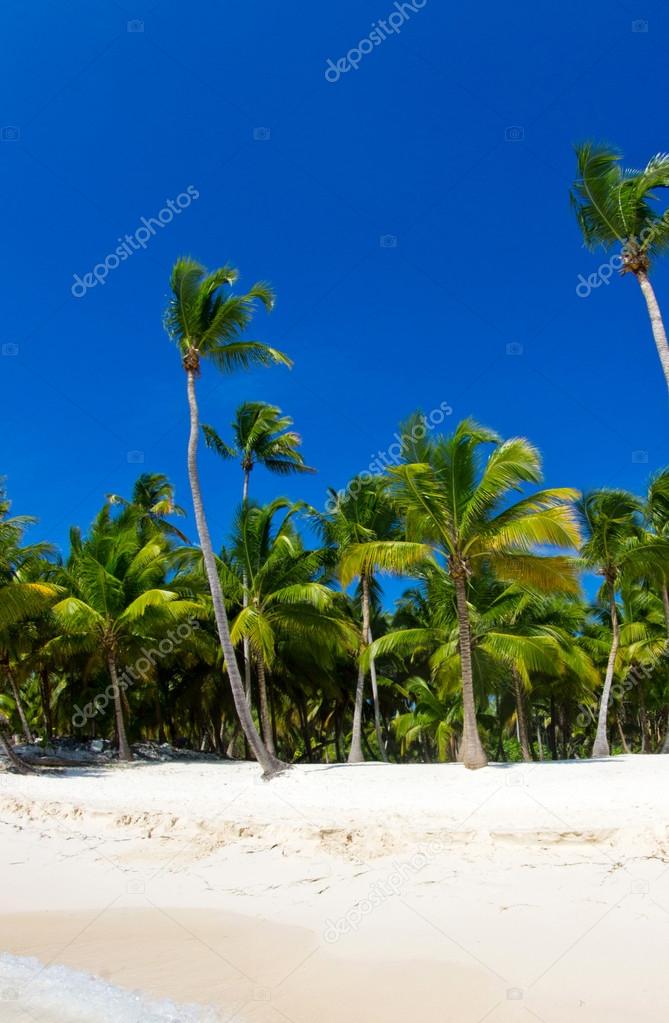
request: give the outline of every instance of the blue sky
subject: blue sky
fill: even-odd
[[[255,473],[252,494],[265,500],[281,491],[322,506],[327,485],[340,487],[393,442],[397,422],[418,406],[427,412],[447,402],[454,422],[470,414],[505,435],[525,434],[543,450],[549,485],[643,487],[650,472],[665,462],[667,398],[640,291],[632,279],[617,279],[581,300],[575,285],[608,258],[584,251],[566,198],[573,171],[572,142],[589,136],[618,143],[632,167],[667,147],[664,81],[669,15],[663,3],[578,2],[457,5],[429,0],[336,81],[326,81],[327,62],[342,59],[398,8],[389,0],[343,0],[333,5],[164,1],[137,7],[111,0],[63,0],[26,5],[13,0],[3,6],[2,111],[3,318],[0,326],[3,422],[2,466],[16,511],[40,516],[36,533],[65,545],[69,524],[87,525],[110,490],[127,495],[140,470],[167,472],[191,514],[185,467],[187,421],[184,374],[161,325],[171,264],[187,252],[212,268],[229,260],[240,268],[242,286],[264,277],[278,290],[276,310],[257,319],[253,334],[289,352],[295,366],[223,379],[205,369],[200,388],[203,419],[225,433],[236,404],[245,398],[273,401],[294,417],[316,476],[286,482]],[[200,195],[93,289],[73,298],[73,274],[84,275],[190,185]],[[207,453],[202,456],[203,485],[215,541],[223,540],[240,487],[239,470]],[[658,266],[654,276],[660,301],[669,313],[669,267]]]

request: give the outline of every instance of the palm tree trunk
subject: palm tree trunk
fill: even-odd
[[[597,730],[592,752],[592,757],[609,757],[610,751],[607,736],[607,725],[608,707],[620,637],[617,609],[615,601],[615,593],[611,594],[611,610],[612,640],[598,716]]]
[[[367,643],[367,638],[369,634],[369,592],[367,578],[363,571],[361,580],[362,625],[358,672],[355,697],[351,744],[348,759],[348,763],[357,763],[365,761],[361,745],[363,704],[365,673],[362,663],[362,656]]]
[[[370,676],[372,689],[373,699],[376,736],[381,758],[383,762],[388,763],[388,758],[384,741],[382,729],[375,662],[373,657],[370,662]],[[371,628],[368,631],[368,641],[370,645],[373,640]]]
[[[113,654],[108,653],[108,664],[109,672],[112,684],[116,723],[119,746],[119,760],[126,762],[131,762],[134,758],[128,742],[125,726],[121,693],[119,685],[116,664]]]
[[[4,715],[0,714],[0,745],[3,749],[7,758],[9,764],[17,773],[24,774],[28,774],[37,773],[34,768],[24,762],[14,751],[9,730],[9,723]]]
[[[516,716],[518,727],[518,735],[522,756],[524,762],[531,762],[532,760],[525,710],[523,687],[522,681],[516,670],[512,670],[513,688],[516,707]]]
[[[193,369],[187,369],[187,389],[190,417],[190,432],[188,446],[188,470],[198,534],[211,594],[218,634],[225,661],[236,710],[244,733],[265,777],[270,778],[287,767],[266,749],[256,729],[246,697],[230,636],[229,626],[210,536],[203,507],[197,463],[197,449],[199,433],[199,417],[195,389],[195,378]]]
[[[251,708],[251,684],[252,686],[251,671],[250,642],[247,635],[243,639],[244,674],[244,685],[247,703]],[[243,469],[243,485],[242,504],[245,509],[248,503],[249,485],[249,469]],[[245,570],[243,573],[243,608],[248,607],[248,578]]]
[[[667,387],[669,390],[669,347],[660,309],[652,285],[644,270],[640,270],[635,273],[645,299],[651,323],[651,326]]]
[[[32,744],[34,740],[27,718],[15,676],[9,664],[6,664],[6,671],[12,693],[21,724],[25,739],[28,744]]]
[[[453,574],[456,595],[458,624],[458,636],[461,664],[463,707],[463,732],[460,750],[460,760],[468,769],[477,769],[486,766],[488,761],[479,736],[477,724],[473,682],[473,673],[471,651],[471,632],[466,590],[465,578],[459,571]]]
[[[625,754],[630,754],[630,750],[628,745],[626,739],[619,716],[617,719],[617,726],[622,747]]]
[[[259,707],[262,736],[266,747],[270,754],[275,754],[275,749],[271,719],[269,709],[265,668],[262,658],[258,657],[256,661],[258,685]]]
[[[51,704],[51,695],[50,674],[48,668],[43,668],[40,672],[40,689],[45,730],[45,734],[47,742],[51,742],[53,735],[53,718]]]
[[[648,750],[648,741],[649,735],[648,718],[645,699],[645,694],[643,688],[643,679],[638,682],[639,690],[639,718],[641,745],[640,753],[645,754]]]
[[[668,639],[668,643],[665,650],[669,649],[669,592],[666,581],[662,587],[662,594],[665,613],[665,619]],[[661,751],[662,754],[669,754],[669,721],[668,719],[667,729]]]
[[[550,703],[550,709],[551,713],[548,731],[549,744],[551,752],[551,756],[554,761],[558,760],[557,738],[556,725],[556,711],[555,698],[551,694]]]

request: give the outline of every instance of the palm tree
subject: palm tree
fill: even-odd
[[[325,542],[335,548],[342,585],[346,587],[357,577],[359,581],[361,613],[361,626],[357,675],[349,763],[358,763],[364,760],[361,741],[365,678],[367,667],[371,669],[376,736],[381,758],[387,760],[382,733],[376,676],[373,659],[367,664],[364,659],[364,653],[372,639],[370,623],[370,599],[374,584],[374,563],[369,561],[361,571],[357,563],[360,547],[381,541],[391,546],[397,561],[401,560],[406,545],[394,543],[394,538],[399,536],[397,514],[387,496],[383,477],[356,478],[348,484],[343,496],[330,489],[328,506],[334,509],[327,516],[313,511],[314,520],[322,532]],[[407,568],[414,562],[406,561]]]
[[[275,753],[267,689],[267,673],[276,666],[278,643],[297,639],[318,648],[336,648],[351,641],[350,631],[344,619],[333,606],[335,595],[318,577],[322,572],[324,555],[322,551],[305,549],[293,523],[293,517],[300,507],[280,498],[265,506],[243,505],[237,518],[233,543],[229,551],[230,565],[246,580],[242,585],[250,598],[232,621],[231,634],[233,644],[247,638],[257,671],[260,718],[264,743],[271,753]],[[229,597],[240,596],[239,575],[232,579],[224,564],[221,568]],[[281,512],[285,513],[279,522],[275,521]]]
[[[650,203],[656,198],[654,190],[669,186],[669,155],[663,153],[653,157],[643,171],[627,171],[621,167],[621,153],[606,146],[587,142],[576,147],[578,177],[569,196],[587,247],[592,250],[601,245],[606,249],[619,243],[621,247],[621,273],[631,273],[636,277],[647,305],[652,330],[666,383],[669,389],[669,347],[659,306],[648,275],[652,260],[666,250],[669,243],[669,221],[665,215],[660,216]]]
[[[466,768],[484,767],[488,761],[478,733],[473,681],[471,613],[468,597],[472,579],[486,570],[499,579],[549,591],[579,591],[573,561],[560,553],[548,556],[537,553],[537,547],[572,548],[580,537],[571,504],[578,494],[569,488],[545,489],[505,506],[510,494],[542,479],[540,454],[524,437],[503,441],[496,433],[470,420],[464,420],[450,437],[428,437],[407,453],[422,460],[389,467],[389,494],[404,518],[408,544],[388,545],[381,543],[360,544],[349,554],[349,567],[364,571],[373,564],[385,570],[404,573],[410,559],[434,557],[448,570],[455,589],[458,642],[462,677],[463,731],[460,755]],[[482,458],[482,448],[493,446],[485,462]]]
[[[108,494],[107,499],[111,505],[120,505],[127,509],[139,514],[141,529],[146,540],[152,530],[157,530],[167,536],[176,538],[185,543],[189,542],[183,532],[167,520],[167,516],[185,516],[185,510],[175,502],[173,485],[166,475],[159,473],[142,473],[134,484],[132,496],[129,501],[117,494]]]
[[[261,342],[241,340],[240,336],[250,324],[257,301],[270,311],[274,300],[273,292],[266,283],[255,283],[246,294],[234,294],[229,290],[237,281],[238,271],[229,265],[209,273],[193,259],[185,257],[178,260],[172,270],[171,283],[172,296],[165,314],[165,326],[170,337],[178,346],[187,380],[187,392],[190,416],[190,433],[188,447],[188,472],[199,539],[212,598],[215,618],[237,714],[248,742],[266,777],[270,778],[286,766],[267,751],[256,729],[246,697],[233,646],[214,553],[203,504],[197,462],[199,430],[199,413],[196,395],[196,380],[200,373],[202,360],[206,359],[224,373],[254,365],[291,364],[285,355]]]
[[[234,441],[232,447],[226,444],[212,426],[202,426],[206,444],[224,459],[240,459],[243,475],[242,499],[248,500],[250,474],[257,463],[273,473],[284,475],[296,473],[314,473],[314,469],[306,465],[299,449],[302,437],[291,429],[294,420],[283,414],[279,408],[263,402],[245,402],[237,408],[232,427]]]
[[[597,727],[592,753],[594,757],[610,756],[607,734],[608,708],[620,642],[620,622],[616,596],[623,574],[634,575],[640,572],[640,543],[643,539],[642,506],[641,500],[626,491],[601,489],[590,493],[582,498],[578,505],[584,533],[584,540],[581,553],[584,565],[602,575],[604,580],[600,597],[607,607],[611,636],[611,641],[599,709]]]
[[[224,459],[240,459],[243,476],[242,501],[248,502],[250,474],[256,464],[260,464],[270,472],[285,475],[296,473],[310,473],[316,471],[305,464],[302,454],[298,450],[301,440],[300,435],[290,429],[293,425],[293,419],[282,414],[279,408],[263,402],[245,402],[237,408],[232,427],[234,440],[233,447],[226,444],[212,426],[206,425],[202,427],[206,445]],[[244,637],[243,647],[245,677],[244,681],[247,703],[251,698],[251,663],[248,637]],[[243,606],[248,606],[247,579],[244,583]]]
[[[98,660],[108,672],[112,690],[120,759],[131,762],[132,754],[127,737],[123,709],[122,687],[119,678],[122,667],[140,656],[142,643],[163,638],[169,624],[176,624],[191,616],[200,614],[202,609],[196,602],[180,599],[178,594],[165,586],[168,547],[164,538],[157,533],[144,544],[138,521],[112,521],[105,507],[94,523],[87,538],[74,549],[67,565],[61,571],[59,581],[68,594],[50,608],[59,634],[44,646],[47,653],[86,654]]]
[[[33,738],[23,704],[13,665],[23,629],[22,623],[41,614],[55,597],[57,590],[45,580],[46,558],[54,549],[48,543],[24,544],[23,537],[26,529],[38,520],[30,516],[9,516],[11,505],[0,479],[0,662],[12,693],[14,703],[26,741],[30,743]]]
[[[645,516],[649,526],[655,535],[669,540],[669,468],[665,468],[653,475],[648,488],[645,506]],[[669,572],[665,566],[657,565],[661,570],[657,580],[661,595],[664,610],[666,634],[669,644]],[[668,724],[661,752],[669,755],[669,726]]]

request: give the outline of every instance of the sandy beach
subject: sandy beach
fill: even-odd
[[[102,1007],[118,999],[114,1020],[195,1019],[306,1023],[354,1018],[387,1023],[430,1015],[455,1023],[535,1018],[550,1023],[651,1020],[664,1000],[666,936],[669,918],[669,758],[646,756],[589,762],[494,765],[473,774],[456,765],[299,767],[266,784],[253,764],[165,764],[68,771],[35,777],[0,776],[1,952],[22,958],[0,960],[0,1006],[3,1020],[26,1021],[105,1019],[102,1008],[87,1016],[96,996]],[[67,977],[76,987],[70,1007],[52,1005]],[[104,984],[85,995],[81,970]],[[145,999],[168,999],[175,1005],[147,1009]]]

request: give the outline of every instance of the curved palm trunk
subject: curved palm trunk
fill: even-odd
[[[24,762],[14,751],[9,730],[9,723],[7,719],[4,715],[0,715],[0,745],[3,749],[11,769],[21,774],[26,774],[37,773],[34,768]]]
[[[229,626],[212,545],[202,501],[197,463],[197,451],[199,428],[199,417],[195,389],[194,371],[187,368],[187,389],[190,417],[190,432],[188,446],[188,471],[197,528],[210,590],[219,639],[224,656],[236,711],[246,738],[266,778],[272,777],[287,766],[270,753],[265,747],[256,729],[246,697],[230,636]]]
[[[620,640],[620,632],[614,592],[611,599],[612,640],[598,716],[597,730],[592,752],[592,757],[609,757],[610,751],[607,736],[607,725],[608,707],[613,679],[616,659]]]
[[[478,769],[486,766],[488,762],[478,731],[474,695],[471,650],[471,632],[467,600],[465,578],[459,573],[455,573],[454,580],[456,594],[458,625],[458,634],[461,663],[463,707],[463,733],[459,757],[464,766],[470,769]]]
[[[369,633],[369,590],[367,576],[362,572],[361,580],[362,624],[360,653],[355,698],[351,745],[348,758],[348,763],[357,763],[365,761],[361,745],[362,729],[362,719],[365,673],[362,663],[362,656]]]
[[[265,667],[261,657],[256,660],[258,684],[259,710],[263,741],[270,754],[275,754],[275,749],[272,724],[270,715],[267,688]]]
[[[127,737],[124,718],[121,692],[118,680],[117,669],[114,656],[110,653],[108,656],[108,667],[112,684],[116,723],[119,745],[119,760],[126,762],[131,762],[134,758]]]
[[[661,313],[651,282],[643,270],[638,270],[635,274],[641,288],[647,307],[654,339],[664,375],[666,384],[669,390],[669,347]]]
[[[521,749],[522,757],[524,762],[531,762],[532,758],[528,732],[522,681],[516,670],[512,670],[513,687],[516,709],[516,717],[518,728],[518,737]]]
[[[373,657],[370,662],[370,677],[372,689],[376,737],[381,757],[384,763],[388,763],[388,758],[382,732],[380,709],[375,661]],[[371,645],[373,639],[371,628],[368,631],[368,641]]]
[[[6,671],[13,697],[20,720],[24,736],[28,744],[32,744],[34,740],[27,718],[15,676],[9,664],[6,664]]]

